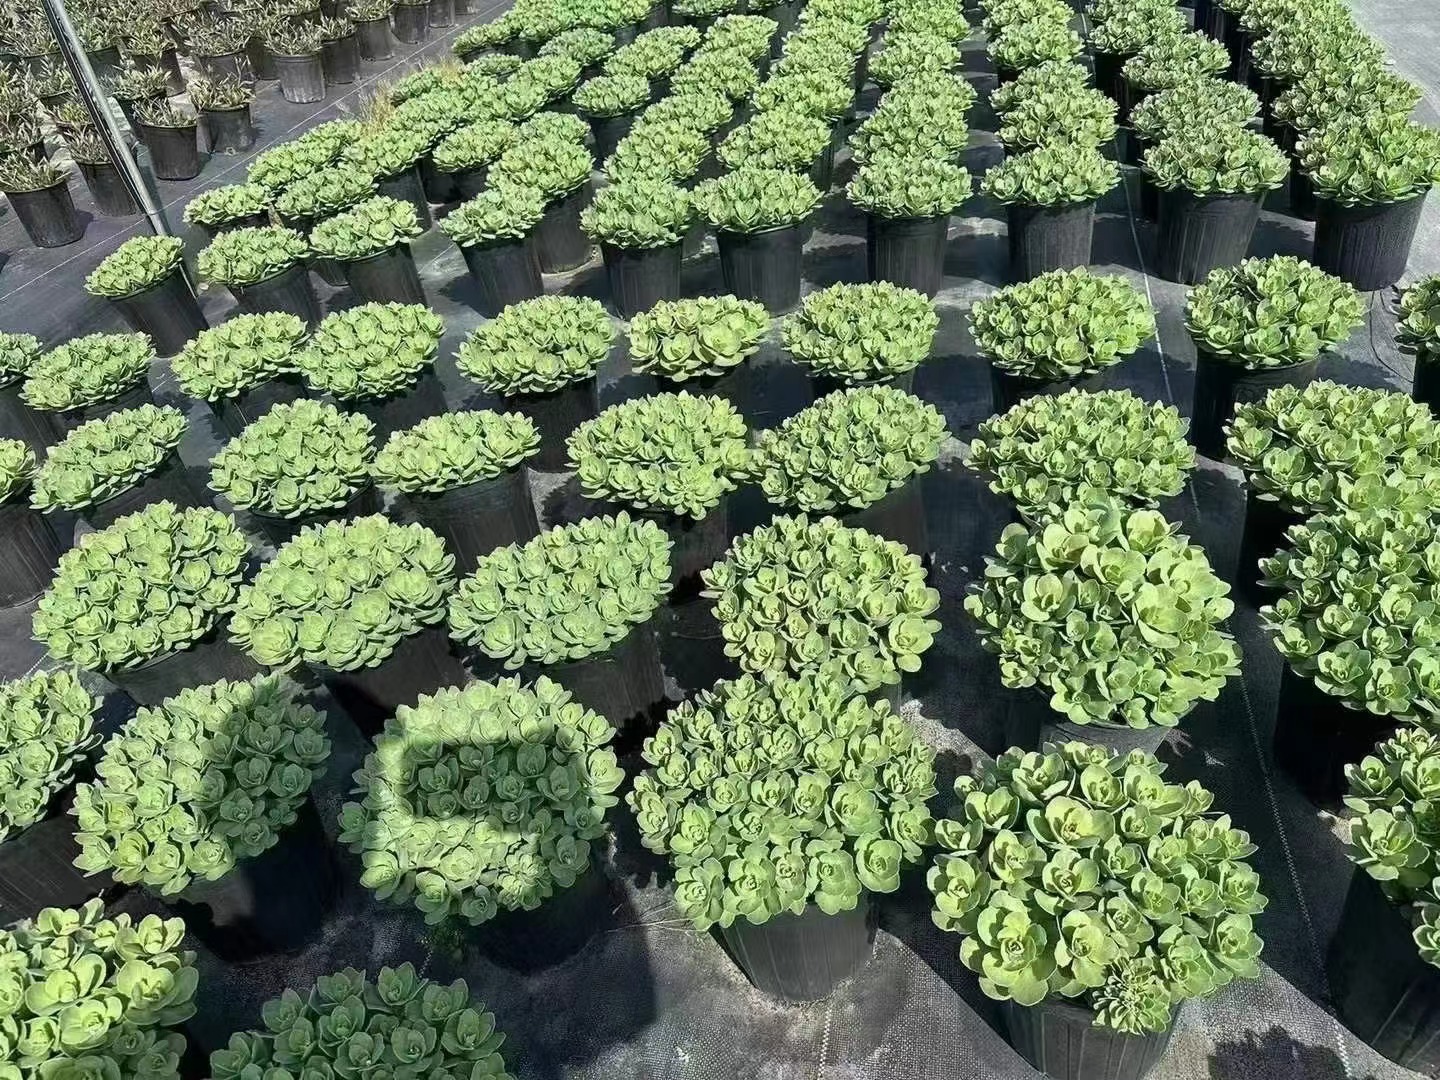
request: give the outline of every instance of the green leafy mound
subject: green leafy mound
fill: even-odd
[[[317,254],[342,261],[361,260],[407,243],[424,233],[413,205],[409,201],[378,195],[355,204],[347,210],[318,223],[311,232],[310,242]]]
[[[604,170],[611,183],[626,183],[644,181],[678,184],[690,181],[697,175],[711,151],[710,137],[702,130],[678,120],[670,120],[660,123],[636,124],[628,135],[619,142],[614,153],[603,163]]]
[[[326,392],[343,402],[383,399],[403,393],[414,386],[425,369],[433,362],[445,329],[442,318],[423,304],[390,303],[366,303],[327,315],[305,348],[296,355],[296,366],[311,388]]]
[[[759,113],[786,111],[823,120],[833,125],[843,117],[854,102],[853,80],[831,71],[817,70],[799,70],[769,77],[758,89],[755,98],[755,106]]]
[[[1005,147],[1023,149],[1063,142],[1100,146],[1112,142],[1116,133],[1116,106],[1113,100],[1100,91],[1082,87],[1064,86],[1051,91],[1036,92],[1015,104],[1004,116],[999,131],[1000,138]]]
[[[1230,65],[1229,52],[1225,45],[1198,30],[1156,38],[1124,63],[1120,73],[1133,90],[1156,91],[1170,89],[1195,80],[1221,75]]]
[[[637,75],[651,81],[670,76],[684,61],[685,55],[699,44],[701,36],[698,28],[687,26],[668,26],[653,29],[638,36],[630,43],[615,50],[604,62],[604,72],[611,75]]]
[[[592,298],[550,295],[511,304],[495,318],[479,326],[458,350],[457,361],[460,371],[492,393],[504,396],[551,393],[594,376],[613,344],[617,332],[602,304]]]
[[[243,861],[271,849],[308,800],[312,782],[323,774],[332,747],[325,731],[325,715],[299,700],[299,689],[275,676],[260,676],[248,681],[222,681],[183,690],[154,708],[142,708],[107,744],[96,770],[97,781],[77,786],[74,810],[80,854],[75,864],[87,873],[108,872],[124,884],[140,884],[166,897],[181,892],[194,882],[219,880]]]
[[[1440,358],[1440,274],[1434,274],[1423,279],[1403,291],[1400,298],[1400,319],[1396,328],[1397,341],[1401,350],[1415,356],[1417,364],[1431,363]],[[0,369],[4,360],[0,359]]]
[[[85,281],[86,290],[93,295],[114,298],[124,298],[154,287],[175,271],[181,264],[184,241],[172,236],[136,236],[124,242],[92,271]]]
[[[519,186],[513,183],[496,181],[475,197],[463,203],[439,223],[440,230],[459,246],[467,247],[524,239],[544,216],[546,205],[543,193],[537,188]]]
[[[886,33],[881,47],[870,62],[869,75],[882,89],[899,85],[918,75],[939,72],[949,72],[960,66],[962,58],[959,48],[949,40],[936,34],[915,31],[891,30]]]
[[[277,193],[293,182],[336,161],[347,147],[352,145],[360,133],[359,125],[354,123],[337,122],[318,125],[301,137],[257,154],[247,170],[247,181],[265,187],[273,193]]]
[[[614,117],[637,112],[650,101],[651,87],[648,78],[638,74],[604,74],[591,79],[580,85],[572,95],[572,103],[581,114],[592,117]]]
[[[1052,206],[1093,202],[1114,188],[1119,182],[1118,166],[1093,146],[1071,143],[1060,143],[1038,147],[1009,157],[986,172],[981,182],[981,190],[990,197],[1006,204],[1016,203],[1034,206]]]
[[[237,397],[270,381],[296,372],[295,354],[309,333],[304,321],[287,312],[236,314],[220,325],[200,331],[170,363],[181,388],[188,396],[215,404],[226,398]]]
[[[519,132],[513,124],[503,120],[489,120],[479,122],[460,128],[437,144],[433,152],[433,158],[436,168],[448,172],[457,172],[489,165],[519,141]]]
[[[732,170],[744,168],[775,169],[803,172],[809,169],[829,146],[832,136],[832,123],[788,108],[778,108],[772,111],[760,112],[728,134],[717,148],[717,157],[725,167]]]
[[[695,206],[715,229],[735,233],[749,233],[800,224],[820,201],[820,192],[808,176],[782,169],[742,168],[700,183],[694,190]]]
[[[1204,79],[1184,83],[1174,88],[1151,94],[1134,107],[1131,113],[1131,125],[1136,135],[1149,142],[1156,143],[1172,136],[1178,136],[1203,125],[1225,125],[1242,129],[1260,114],[1260,101],[1253,91],[1236,83],[1217,79]]]
[[[628,250],[652,249],[680,244],[690,226],[694,213],[688,191],[663,180],[631,179],[610,184],[603,188],[581,215],[582,228],[595,241]]]
[[[273,277],[300,263],[310,252],[310,245],[298,231],[280,226],[261,226],[235,229],[219,234],[198,256],[197,266],[201,278],[218,285],[245,287]]]
[[[926,878],[935,902],[931,917],[941,929],[962,935],[960,958],[979,978],[986,996],[1030,1007],[1048,999],[1071,998],[1096,1012],[1095,1026],[1135,1036],[1170,1028],[1175,1007],[1189,999],[1205,997],[1235,980],[1258,978],[1261,943],[1253,919],[1268,905],[1255,870],[1244,860],[1256,850],[1247,833],[1232,827],[1229,816],[1209,814],[1214,797],[1195,780],[1183,785],[1164,782],[1165,765],[1143,750],[1121,754],[1081,742],[1047,745],[1042,753],[1008,750],[977,777],[963,776],[954,783],[959,804],[934,826],[940,853]]]
[[[761,303],[726,295],[662,301],[632,319],[629,329],[629,351],[634,370],[675,382],[722,376],[756,353],[770,328],[770,316]]]
[[[1224,194],[1257,194],[1277,189],[1289,179],[1290,161],[1274,142],[1259,133],[1221,121],[1212,121],[1207,124],[1192,124],[1163,139],[1144,153],[1144,172],[1161,190],[1184,190],[1200,196]]]
[[[674,93],[657,101],[645,109],[636,120],[631,130],[633,134],[654,127],[662,127],[670,124],[707,136],[716,131],[732,118],[735,105],[722,93],[711,91],[696,91],[689,93]]]
[[[806,295],[798,311],[782,322],[782,342],[793,357],[813,374],[855,384],[887,379],[915,370],[929,355],[940,322],[933,301],[918,291],[881,281],[861,284],[839,283]]]
[[[342,808],[340,842],[360,856],[364,868],[360,882],[385,901],[414,904],[431,924],[455,918],[477,926],[504,911],[532,910],[591,870],[592,860],[609,831],[605,818],[625,777],[608,745],[616,731],[603,717],[577,704],[563,687],[542,676],[527,688],[517,677],[445,688],[397,711],[355,775],[351,801]]]
[[[214,228],[245,217],[267,211],[273,195],[269,187],[256,183],[224,185],[207,190],[194,197],[187,203],[183,213],[183,220],[187,223]]]
[[[143,383],[156,354],[149,338],[141,333],[100,333],[73,338],[62,345],[42,354],[30,364],[21,395],[25,402],[33,408],[48,411],[67,411],[108,402]]]
[[[1089,34],[1089,44],[1093,52],[1118,57],[1132,57],[1151,42],[1176,35],[1190,28],[1190,21],[1183,12],[1168,4],[1142,3],[1115,8],[1093,24]]]
[[[1317,197],[1346,206],[1369,206],[1390,204],[1419,197],[1440,181],[1440,131],[1403,116],[1366,112],[1360,115],[1342,114],[1321,128],[1302,136],[1298,146],[1300,166],[1312,181]]]
[[[441,493],[490,479],[518,466],[539,448],[540,438],[532,420],[522,414],[485,411],[465,411],[431,417],[410,429],[393,433],[375,457],[370,473],[381,488],[409,493]]]
[[[0,685],[0,791],[0,844],[47,817],[53,800],[73,782],[78,768],[104,737],[94,724],[101,701],[83,687],[73,672],[64,669],[32,675]]]
[[[0,332],[0,386],[8,386],[26,375],[43,350],[43,346],[39,339],[30,334]]]
[[[1019,71],[1011,82],[1000,85],[990,93],[989,103],[996,115],[1003,120],[1011,110],[1019,108],[1033,98],[1058,93],[1078,93],[1088,88],[1090,71],[1076,60],[1050,60]]]
[[[490,179],[492,183],[503,181],[520,186],[538,188],[548,202],[575,191],[589,181],[594,162],[590,151],[581,145],[568,139],[535,137],[521,139],[516,145],[505,151],[491,168]]]
[[[901,87],[888,91],[873,114],[861,123],[847,141],[856,164],[865,165],[885,155],[913,158],[923,157],[943,161],[957,161],[963,154],[969,142],[968,110],[974,99],[974,92],[962,78],[957,85],[949,75],[940,80],[918,77]]]
[[[37,469],[36,456],[28,444],[21,440],[11,439],[0,439],[0,504],[17,501],[28,493]]]
[[[1012,23],[990,38],[986,50],[998,70],[1010,72],[1019,71],[1045,62],[1071,60],[1083,50],[1083,43],[1078,33],[1071,29],[1066,20],[1038,18]]]
[[[318,170],[292,182],[274,200],[275,209],[281,220],[286,222],[307,221],[327,217],[361,202],[375,194],[374,178],[347,164],[341,163]]]
[[[37,509],[49,512],[57,510],[84,511],[135,487],[169,463],[189,425],[179,409],[146,405],[137,408],[118,411],[76,427],[62,442],[52,447],[35,475],[30,503]]]

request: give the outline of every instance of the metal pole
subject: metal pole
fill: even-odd
[[[108,105],[108,95],[102,86],[76,33],[62,0],[41,0],[64,60],[96,127],[97,132],[130,193],[143,212],[155,234],[164,236],[173,233],[146,184],[142,173]]]

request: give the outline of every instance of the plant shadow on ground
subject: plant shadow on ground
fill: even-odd
[[[1359,1076],[1352,1072],[1336,1053],[1327,1047],[1311,1046],[1300,1043],[1277,1025],[1261,1035],[1248,1031],[1241,1040],[1218,1042],[1208,1062],[1210,1080],[1361,1080]],[[1363,1080],[1375,1080],[1368,1073]]]

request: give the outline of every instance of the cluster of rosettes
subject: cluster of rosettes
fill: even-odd
[[[540,190],[548,201],[576,190],[589,181],[594,165],[592,154],[582,144],[554,136],[546,138],[522,138],[519,143],[503,153],[491,169],[490,177],[495,181],[502,181]]]
[[[853,81],[833,71],[817,69],[801,69],[774,76],[766,80],[759,88],[755,96],[755,107],[761,113],[776,111],[788,111],[828,121],[832,125],[844,115],[854,101]]]
[[[1274,142],[1257,132],[1223,121],[1207,121],[1187,128],[1163,139],[1144,153],[1144,171],[1157,187],[1166,190],[1184,190],[1199,195],[1246,193],[1255,194],[1279,188],[1289,176],[1290,162]]]
[[[592,376],[608,354],[617,332],[602,304],[590,298],[555,295],[540,297],[510,305],[499,316],[479,326],[461,347],[456,358],[461,371],[492,393],[506,395],[551,393]]]
[[[631,320],[628,337],[631,360],[636,370],[675,382],[723,375],[757,352],[770,327],[769,315],[760,303],[725,295],[662,301]]]
[[[38,673],[0,686],[0,804],[0,843],[45,818],[52,799],[70,783],[78,766],[103,737],[93,726],[100,702],[82,686],[71,670]]]
[[[633,182],[645,180],[670,184],[686,183],[696,176],[711,150],[710,137],[697,127],[677,120],[642,124],[637,122],[602,165],[611,183]]]
[[[299,232],[289,228],[277,226],[260,226],[235,229],[221,233],[198,254],[197,268],[201,278],[219,285],[244,287],[269,279],[294,266],[311,253],[309,244]]]
[[[1026,519],[1059,517],[1067,507],[1099,495],[1109,496],[1136,507],[1155,507],[1160,499],[1180,494],[1195,463],[1195,450],[1186,437],[1188,422],[1174,406],[1144,401],[1127,390],[1090,392],[1071,390],[1059,396],[1038,395],[1026,399],[1003,414],[982,421],[965,464],[990,475],[992,491],[1012,499]]]
[[[1423,279],[1401,293],[1401,318],[1396,329],[1398,343],[1403,351],[1413,354],[1419,362],[1433,362],[1440,357],[1440,273]],[[4,342],[0,339],[0,380],[4,379],[7,367],[4,356]]]
[[[859,125],[848,141],[854,161],[865,166],[887,153],[910,158],[921,156],[938,160],[950,160],[961,156],[968,142],[969,120],[967,115],[976,95],[965,80],[942,76],[943,81],[924,76],[917,76],[901,86],[886,92],[873,114]]]
[[[33,636],[45,644],[53,658],[98,671],[126,670],[172,651],[182,650],[211,631],[234,603],[249,553],[249,543],[232,518],[208,507],[180,510],[170,502],[157,502],[81,539],[78,545],[62,555],[52,584],[39,603],[33,619]]]
[[[598,242],[624,249],[649,249],[680,244],[688,228],[693,214],[688,191],[665,180],[628,178],[605,186],[582,213],[581,224],[586,234]]]
[[[909,393],[887,386],[866,386],[831,393],[774,428],[761,431],[754,455],[754,471],[767,498],[773,503],[808,513],[858,510],[868,507],[929,469],[946,434],[945,422],[938,410]]]
[[[312,231],[310,239],[317,254],[344,261],[360,260],[408,242],[423,233],[413,204],[381,194],[359,202],[343,212],[319,222]]]
[[[246,682],[223,681],[183,690],[155,708],[142,708],[106,745],[93,783],[77,785],[74,809],[80,853],[75,865],[89,873],[106,871],[125,884],[142,884],[164,896],[179,893],[194,881],[217,880],[243,860],[267,851],[294,820],[331,752],[323,714],[297,700],[298,689],[275,676],[261,676]]]
[[[984,581],[975,585],[964,603],[986,648],[999,656],[1002,681],[1011,688],[1039,687],[1050,693],[1049,704],[1073,723],[1124,727],[1173,726],[1200,700],[1215,700],[1228,677],[1238,672],[1240,653],[1231,635],[1218,629],[1233,611],[1228,585],[1214,574],[1204,553],[1155,510],[1132,510],[1106,498],[1069,507],[1056,519],[1032,529],[1012,524],[1003,530],[995,557],[988,558]]]
[[[540,438],[532,420],[522,414],[485,411],[464,411],[428,418],[413,428],[394,433],[376,455],[371,472],[378,486],[410,493],[423,492],[440,493],[490,479],[518,466],[539,448]]]
[[[745,167],[702,182],[694,191],[695,206],[714,228],[720,231],[745,234],[771,228],[796,225],[806,218],[820,201],[820,192],[809,176],[784,169]]]
[[[1079,35],[1062,19],[1036,18],[1012,22],[992,36],[987,45],[987,52],[998,69],[1009,72],[1017,71],[1048,61],[1067,60],[1082,52],[1083,44]]]
[[[1300,166],[1313,182],[1317,196],[1348,206],[1386,205],[1423,195],[1440,180],[1440,132],[1403,114],[1372,113],[1365,109],[1357,112],[1341,112],[1323,126],[1302,135],[1297,148]]]
[[[778,108],[773,110],[759,113],[727,135],[716,150],[717,157],[728,169],[746,168],[808,170],[831,142],[833,126],[827,121],[790,109]]]
[[[990,93],[989,102],[993,111],[1003,120],[1009,113],[1031,99],[1056,93],[1078,93],[1088,88],[1090,72],[1087,68],[1071,60],[1050,60],[1018,71],[1012,81],[998,86]]]
[[[1009,156],[986,172],[981,182],[981,191],[1001,203],[1034,206],[1052,206],[1093,202],[1117,186],[1120,180],[1119,167],[1093,146],[1074,142],[1038,146],[1025,152]]]
[[[156,354],[148,336],[138,333],[84,335],[42,354],[30,364],[21,395],[26,403],[35,409],[51,411],[68,411],[109,401],[143,383]]]
[[[288,222],[305,222],[329,216],[354,205],[374,194],[375,185],[372,177],[345,164],[337,164],[305,175],[288,185],[274,200],[274,207],[281,220]]]
[[[1124,63],[1121,74],[1126,82],[1137,91],[1157,91],[1173,88],[1183,84],[1218,75],[1230,66],[1230,57],[1225,45],[1198,30],[1156,38],[1144,46],[1139,52]]]
[[[35,361],[42,353],[43,345],[34,335],[0,332],[0,386],[8,386],[27,374]]]
[[[1433,720],[1440,712],[1440,548],[1433,503],[1420,512],[1388,506],[1319,515],[1287,531],[1287,548],[1260,562],[1266,586],[1283,590],[1281,598],[1260,610],[1261,620],[1292,669],[1349,707],[1404,719]]]
[[[126,241],[102,261],[86,279],[86,290],[94,295],[115,298],[127,297],[156,285],[181,265],[184,241],[172,236],[136,236]]]
[[[621,513],[549,529],[524,544],[500,548],[479,560],[474,574],[464,580],[449,604],[450,635],[513,669],[527,663],[546,665],[579,660],[604,653],[652,616],[670,590],[670,539],[657,524]]]
[[[674,865],[677,908],[699,931],[741,919],[757,925],[783,913],[800,914],[811,902],[829,915],[856,908],[862,892],[896,892],[904,865],[918,861],[932,840],[932,820],[925,803],[935,791],[934,753],[890,706],[852,693],[845,681],[818,675],[764,679],[746,675],[719,684],[676,707],[644,746],[643,757],[650,767],[637,778],[627,800],[635,811],[645,847],[669,855]]]
[[[934,34],[919,32],[892,31],[886,33],[883,46],[871,62],[870,75],[879,86],[887,88],[899,85],[919,75],[948,72],[960,65],[961,55],[957,45]]]
[[[918,671],[922,654],[930,647],[941,624],[930,616],[939,608],[939,592],[927,586],[921,560],[900,544],[827,517],[814,521],[798,517],[776,517],[772,522],[736,539],[724,560],[702,571],[703,595],[716,600],[715,613],[721,624],[726,654],[736,658],[744,672],[761,676],[814,673],[863,692],[900,682],[901,673]]]
[[[1243,127],[1259,115],[1260,105],[1258,97],[1249,88],[1226,80],[1206,79],[1186,83],[1148,96],[1132,109],[1131,125],[1137,135],[1150,142],[1158,142],[1171,136],[1181,136],[1199,124]]]
[[[1144,750],[1120,754],[1086,743],[1049,744],[1040,753],[1008,750],[978,777],[960,777],[954,786],[961,803],[935,825],[935,839],[943,849],[926,878],[936,903],[931,916],[941,929],[962,934],[961,961],[980,976],[980,987],[990,997],[1030,1007],[1052,996],[1077,998],[1096,1012],[1096,1025],[1135,1035],[1166,1030],[1179,1003],[1208,995],[1236,978],[1256,978],[1261,944],[1252,919],[1266,907],[1257,873],[1243,860],[1256,849],[1246,832],[1232,827],[1228,816],[1207,814],[1214,797],[1194,780],[1182,786],[1163,780],[1164,765]]]
[[[433,159],[437,168],[449,172],[458,172],[488,165],[520,140],[516,126],[504,120],[487,120],[468,125],[459,129],[440,142],[433,151]]]
[[[782,339],[786,349],[813,373],[853,384],[887,379],[913,370],[928,357],[940,322],[933,302],[919,291],[884,282],[856,284],[840,283],[807,295],[798,311],[782,323]]]
[[[686,53],[699,44],[701,36],[699,28],[688,26],[667,26],[648,31],[638,36],[634,41],[615,50],[604,60],[604,71],[611,75],[634,74],[651,81],[665,77],[672,73],[683,63]]]
[[[19,499],[27,493],[37,469],[37,464],[34,452],[27,443],[16,439],[0,439],[0,504]]]
[[[254,183],[224,185],[206,190],[193,198],[187,203],[183,212],[183,220],[188,223],[214,228],[252,215],[266,213],[272,196],[271,190],[263,185]]]
[[[330,393],[342,401],[378,399],[400,394],[414,385],[423,369],[433,361],[445,329],[442,318],[424,305],[392,303],[369,303],[332,313],[324,319],[306,347],[296,354],[296,364],[310,387]]]
[[[272,192],[277,192],[299,179],[335,161],[360,134],[359,123],[336,122],[318,125],[300,137],[267,150],[255,156],[247,170],[247,178],[251,183],[260,184]]]
[[[186,430],[188,422],[177,408],[150,405],[119,411],[81,425],[50,450],[35,476],[30,503],[44,512],[60,509],[78,511],[93,507],[132,488],[161,469],[171,458]]]
[[[303,320],[288,312],[237,314],[218,326],[201,331],[171,360],[171,367],[182,389],[188,396],[212,403],[238,396],[268,381],[295,372],[295,355],[309,332]]]
[[[897,151],[886,150],[872,155],[867,163],[858,170],[847,186],[847,197],[853,205],[873,215],[888,218],[934,218],[950,214],[972,194],[972,178],[964,167],[953,162],[930,157],[914,158]]]
[[[402,640],[445,618],[445,603],[454,586],[455,562],[438,536],[419,524],[395,524],[379,514],[343,522],[305,527],[276,554],[240,592],[230,629],[232,639],[262,664],[281,669],[303,661],[334,670],[349,671],[376,666],[388,658]]]
[[[1000,138],[1007,148],[1022,149],[1062,142],[1099,146],[1113,141],[1116,130],[1116,104],[1110,97],[1100,91],[1082,87],[1065,86],[1054,90],[1034,92],[1018,101],[1004,115],[999,131]]]
[[[362,858],[362,883],[395,904],[414,903],[431,924],[454,916],[478,925],[502,910],[531,910],[590,870],[593,843],[606,835],[605,816],[624,777],[609,743],[615,731],[602,717],[578,704],[564,688],[543,676],[528,688],[516,677],[445,688],[397,711],[355,775],[354,798],[342,808],[340,841]]]

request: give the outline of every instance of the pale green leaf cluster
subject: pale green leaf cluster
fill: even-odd
[[[175,460],[175,452],[189,425],[179,409],[148,404],[136,408],[118,411],[83,424],[71,431],[63,441],[52,447],[34,477],[30,505],[49,513],[57,510],[84,511],[133,488]]]
[[[296,354],[296,365],[310,387],[324,391],[343,402],[382,399],[403,393],[415,385],[422,373],[433,361],[445,329],[442,318],[425,305],[375,302],[337,311],[325,317],[307,345]]]
[[[1168,89],[1199,79],[1220,75],[1230,66],[1230,57],[1225,45],[1197,30],[1155,38],[1124,63],[1121,74],[1133,90],[1156,91]]]
[[[520,186],[509,182],[494,182],[478,195],[466,201],[439,222],[439,228],[458,246],[469,247],[525,238],[544,216],[546,206],[544,193],[537,188]]]
[[[318,223],[311,232],[310,243],[317,254],[343,261],[355,261],[379,254],[419,237],[423,231],[413,205],[409,201],[378,195],[359,202],[349,209]]]
[[[695,204],[712,226],[719,230],[736,233],[748,233],[800,224],[820,202],[820,192],[807,175],[780,169],[743,168],[703,182],[696,187],[694,194]]]
[[[40,355],[43,349],[41,341],[31,334],[0,332],[0,386],[8,386],[28,373],[32,365]]]
[[[1034,97],[1053,94],[1078,93],[1089,88],[1089,71],[1075,60],[1052,60],[1020,70],[1012,81],[998,86],[991,92],[989,101],[993,111],[1002,119],[1010,112]]]
[[[634,370],[674,382],[722,376],[756,353],[770,328],[770,316],[761,303],[724,295],[662,301],[631,319],[629,330],[629,351]]]
[[[1277,189],[1288,181],[1291,162],[1275,143],[1260,133],[1222,121],[1190,124],[1145,151],[1142,164],[1146,175],[1161,190],[1184,190],[1200,196],[1231,194],[1259,194]]]
[[[559,55],[567,56],[585,66],[598,64],[614,53],[616,46],[614,35],[587,25],[563,31],[541,45],[536,55],[543,56]]]
[[[448,172],[458,172],[489,165],[520,140],[518,129],[506,120],[485,120],[462,127],[446,137],[435,147],[432,156],[437,169]]]
[[[676,119],[636,125],[617,145],[615,151],[602,165],[609,180],[616,183],[637,180],[662,181],[679,184],[691,180],[698,172],[711,152],[710,138],[704,130],[688,122]]]
[[[778,27],[777,21],[768,17],[754,14],[725,14],[720,16],[706,34],[704,41],[697,55],[713,52],[738,51],[753,62],[759,62],[767,56],[774,34]]]
[[[1432,363],[1440,358],[1440,274],[1433,274],[1404,289],[1400,297],[1400,318],[1396,327],[1397,342],[1402,351],[1415,356],[1417,364]],[[4,371],[3,341],[0,341],[0,372]]]
[[[1279,92],[1271,104],[1271,113],[1275,120],[1301,134],[1315,132],[1336,121],[1344,122],[1358,116],[1407,118],[1423,96],[1421,88],[1381,63],[1367,62],[1352,66],[1342,59],[1331,57],[1317,63],[1297,81]]]
[[[602,304],[587,297],[550,295],[519,302],[504,309],[499,316],[479,326],[459,349],[456,360],[460,370],[490,392],[504,396],[551,393],[593,376],[614,342],[616,330]]]
[[[680,243],[690,226],[694,213],[689,192],[667,181],[643,179],[626,179],[603,187],[581,215],[581,227],[594,241],[629,250],[639,250],[666,247]]]
[[[282,221],[307,221],[327,217],[350,207],[375,194],[375,178],[347,164],[341,163],[314,171],[286,186],[274,199],[274,206]]]
[[[683,64],[686,55],[700,43],[701,33],[697,28],[689,26],[667,26],[653,29],[640,35],[632,42],[614,51],[604,62],[604,73],[614,75],[636,75],[651,81],[669,76]]]
[[[651,97],[650,83],[645,77],[638,74],[604,74],[591,79],[580,85],[571,96],[572,103],[582,115],[593,117],[614,117],[636,112],[648,103]]]
[[[297,180],[336,161],[356,140],[361,133],[360,126],[357,122],[337,121],[316,126],[301,137],[257,154],[246,171],[249,183],[260,184],[275,194]]]
[[[717,149],[717,157],[729,169],[780,169],[801,172],[809,169],[829,145],[832,135],[832,124],[822,119],[788,108],[780,108],[770,111],[760,112],[728,134]]]
[[[991,38],[986,51],[998,69],[1005,71],[1018,71],[1049,61],[1073,59],[1083,50],[1083,43],[1078,33],[1069,27],[1068,20],[1039,18],[1013,23]]]
[[[1227,80],[1205,78],[1183,83],[1176,87],[1149,95],[1132,109],[1130,121],[1135,134],[1148,142],[1157,143],[1171,137],[1183,138],[1186,133],[1198,128],[1212,126],[1244,127],[1259,115],[1260,100],[1249,88]]]
[[[295,230],[278,226],[261,226],[236,229],[221,233],[199,253],[197,264],[201,278],[214,284],[228,286],[248,286],[273,277],[300,263],[311,251],[305,238]]]
[[[705,93],[720,93],[733,102],[742,102],[752,97],[759,85],[759,75],[754,61],[741,50],[708,50],[697,52],[671,75],[671,89],[676,94]]]
[[[427,418],[411,429],[394,432],[376,455],[370,474],[381,488],[409,493],[440,493],[488,480],[516,467],[539,448],[540,438],[532,420],[522,414],[485,411],[463,411]]]
[[[47,817],[53,799],[71,784],[79,768],[103,737],[95,727],[95,717],[101,701],[85,689],[71,670],[59,669],[0,684],[0,804],[0,844]]]
[[[583,146],[566,138],[525,138],[501,155],[498,161],[491,169],[491,183],[507,182],[540,190],[548,201],[575,191],[589,180],[594,163],[591,153]]]
[[[562,141],[578,145],[584,144],[591,135],[591,129],[587,121],[574,114],[554,111],[542,111],[519,123],[516,129],[521,143],[531,140],[539,140],[543,142]]]
[[[12,501],[19,502],[29,489],[37,468],[36,456],[30,446],[22,440],[0,438],[0,505]]]
[[[920,34],[938,37],[957,45],[969,37],[973,30],[962,13],[960,5],[943,0],[909,0],[894,6],[895,10],[888,23],[887,30],[898,35]]]
[[[1006,158],[986,172],[981,182],[981,191],[1003,204],[1018,203],[1033,206],[1053,206],[1094,202],[1119,184],[1118,166],[1093,146],[1071,143],[1061,143],[1041,146]]]
[[[1368,112],[1342,115],[1318,130],[1302,135],[1297,148],[1301,167],[1311,179],[1318,197],[1347,206],[1369,206],[1391,204],[1423,195],[1440,180],[1440,131],[1403,116]]]
[[[295,372],[295,353],[308,335],[308,327],[297,316],[282,312],[238,314],[215,327],[200,331],[171,362],[171,368],[186,395],[214,404],[225,398],[236,397],[268,381]]]
[[[781,331],[783,344],[789,353],[812,373],[853,384],[889,379],[915,369],[929,356],[940,321],[933,301],[921,292],[882,281],[866,283],[838,283],[807,295],[796,313],[783,320]]]
[[[768,78],[759,88],[755,96],[755,106],[760,113],[782,110],[823,120],[832,126],[842,118],[854,103],[853,81],[843,76],[822,70],[796,70]]]
[[[867,164],[857,170],[847,186],[847,196],[852,205],[878,217],[909,219],[926,219],[949,215],[972,195],[972,179],[967,170],[954,162],[929,156],[906,157],[896,151],[885,151],[871,156]]]
[[[344,152],[343,161],[378,180],[394,177],[413,167],[430,148],[433,141],[426,131],[414,128],[387,127],[369,132],[349,145]]]
[[[960,66],[961,56],[958,46],[942,36],[926,32],[890,30],[886,34],[881,48],[872,59],[869,69],[870,77],[884,89],[899,85],[918,75],[950,72]]]
[[[861,166],[887,154],[908,158],[928,157],[948,161],[958,160],[970,142],[968,111],[975,101],[975,92],[963,78],[947,74],[925,74],[916,76],[900,86],[885,93],[873,114],[858,126],[848,141],[854,160]]]
[[[205,191],[191,199],[186,205],[182,216],[185,222],[214,228],[253,214],[266,212],[273,196],[270,189],[259,183],[241,183],[219,186]]]
[[[466,63],[467,69],[479,75],[483,75],[501,81],[507,79],[517,71],[523,62],[520,57],[507,54],[489,54],[473,58]]]
[[[1151,42],[1178,35],[1189,28],[1189,22],[1184,13],[1173,5],[1157,3],[1142,3],[1119,7],[1091,27],[1088,37],[1090,48],[1096,52],[1119,57],[1132,57]]]
[[[31,408],[48,411],[68,411],[111,401],[144,382],[156,354],[148,336],[140,333],[98,333],[70,339],[65,344],[45,352],[31,363],[20,395]]]
[[[114,298],[124,298],[154,287],[180,267],[183,253],[183,240],[172,236],[134,236],[101,261],[86,279],[85,289],[93,295]]]
[[[640,115],[632,128],[632,133],[643,131],[648,127],[672,124],[706,135],[716,131],[732,118],[735,105],[723,94],[712,91],[695,91],[687,93],[673,93],[648,106]]]
[[[1116,133],[1116,104],[1109,96],[1094,89],[1068,86],[1051,91],[1036,92],[1020,101],[1004,114],[998,135],[1007,149],[1015,150],[1066,142],[1099,147],[1112,142]]]

